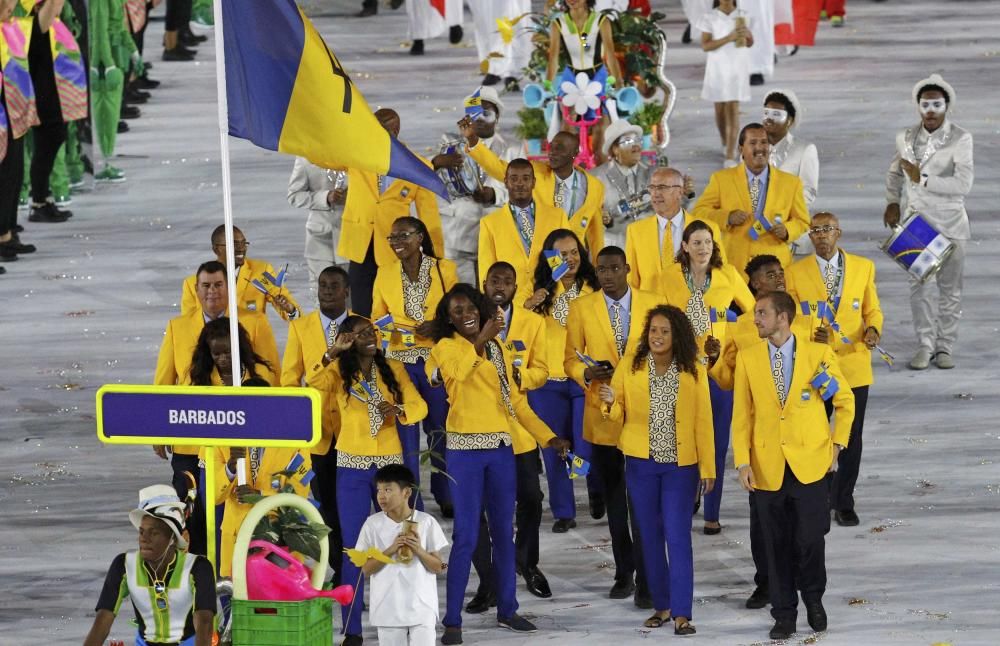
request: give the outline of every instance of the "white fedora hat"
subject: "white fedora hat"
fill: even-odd
[[[135,528],[139,530],[143,516],[149,516],[165,522],[173,532],[177,540],[177,547],[183,549],[187,547],[187,542],[182,535],[185,527],[185,504],[181,502],[172,486],[159,484],[146,487],[139,491],[139,506],[130,512],[129,519]]]
[[[611,146],[623,135],[631,133],[636,135],[641,139],[643,135],[642,127],[629,123],[626,119],[617,119],[606,128],[602,145],[602,151],[604,156],[608,156]]]
[[[953,108],[956,103],[957,96],[953,87],[949,84],[938,74],[933,74],[928,77],[917,82],[914,86],[912,92],[912,96],[914,103],[919,103],[919,95],[922,89],[927,86],[937,86],[943,89],[947,96],[947,102],[949,109]]]

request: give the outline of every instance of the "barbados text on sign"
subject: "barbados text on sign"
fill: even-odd
[[[238,445],[308,447],[318,442],[321,431],[319,392],[306,388],[248,388],[175,386],[105,385],[97,393],[98,436],[103,442],[126,444],[169,444]]]

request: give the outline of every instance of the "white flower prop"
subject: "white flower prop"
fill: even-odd
[[[579,72],[575,78],[575,84],[565,80],[561,85],[561,89],[564,95],[561,100],[564,106],[572,108],[577,115],[585,115],[588,110],[596,110],[600,105],[600,95],[603,88],[601,84],[595,81],[591,81],[587,73]]]

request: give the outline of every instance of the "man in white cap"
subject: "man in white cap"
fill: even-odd
[[[487,63],[487,72],[481,83],[485,86],[497,85],[502,81],[507,91],[519,91],[518,80],[522,69],[527,66],[533,49],[531,22],[527,14],[532,12],[530,0],[479,0],[474,4],[473,20],[478,59]],[[512,25],[512,31],[509,42],[505,42],[505,37],[498,25],[498,20]],[[501,57],[489,56],[494,53],[503,55]],[[525,17],[514,23],[521,16]]]
[[[803,108],[798,98],[791,90],[778,89],[770,92],[765,96],[762,122],[770,145],[770,164],[780,170],[798,176],[803,183],[803,196],[808,208],[815,202],[818,192],[819,164],[817,148],[814,144],[796,139],[790,131],[801,123],[803,118]],[[807,254],[809,247],[808,236],[804,234],[792,244],[793,255],[800,249]]]
[[[467,177],[474,177],[478,187],[469,195],[460,195],[455,191],[456,183],[446,180],[446,184],[452,197],[450,204],[440,201],[440,208],[447,257],[456,263],[459,281],[471,284],[479,284],[476,277],[479,231],[479,221],[486,213],[506,203],[509,196],[503,182],[489,177],[472,158],[464,154],[464,140],[458,135],[449,133],[442,136],[442,152],[431,160],[433,166],[444,177],[463,174]],[[509,145],[497,130],[501,111],[506,109],[495,88],[483,86],[479,90],[483,113],[471,123],[482,142],[498,157],[507,162],[520,156],[517,148]],[[452,143],[456,151],[451,153],[445,152]]]
[[[102,646],[109,634],[120,607],[126,597],[131,599],[138,628],[137,644],[176,644],[183,646],[210,646],[214,630],[213,621],[217,604],[214,572],[211,564],[205,557],[189,554],[185,550],[187,543],[185,536],[185,504],[181,502],[172,486],[160,484],[143,488],[139,494],[139,506],[128,515],[138,532],[138,550],[119,554],[111,563],[96,609],[97,614],[91,629],[84,641],[84,646]]]
[[[625,248],[625,226],[641,215],[650,215],[653,211],[647,196],[645,208],[640,211],[638,207],[646,190],[652,168],[642,157],[642,129],[623,119],[617,119],[606,129],[602,147],[603,156],[608,160],[590,172],[604,184],[603,223],[609,229],[605,233],[605,244]],[[627,203],[627,217],[619,205],[623,200]]]
[[[933,277],[937,284],[938,300],[936,314],[932,299],[932,279],[923,282],[910,276],[910,298],[914,327],[920,347],[908,365],[915,370],[928,369],[932,358],[939,369],[952,369],[955,364],[951,354],[957,338],[961,306],[961,295],[966,243],[970,238],[970,226],[964,202],[974,181],[973,138],[969,132],[953,124],[947,117],[956,100],[956,92],[940,75],[934,74],[913,86],[912,97],[921,116],[921,122],[897,133],[895,155],[887,173],[886,186],[887,207],[883,215],[886,227],[895,227],[913,214],[920,214],[935,230],[953,243],[954,249]]]

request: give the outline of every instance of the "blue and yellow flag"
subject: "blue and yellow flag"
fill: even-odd
[[[354,168],[409,181],[427,188],[448,199],[443,182],[431,169],[383,128],[337,58],[293,0],[242,1],[238,0],[221,0],[222,5],[229,134],[267,149],[301,156],[324,168]]]

